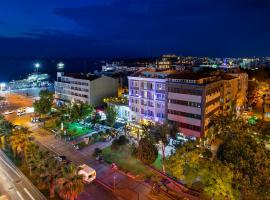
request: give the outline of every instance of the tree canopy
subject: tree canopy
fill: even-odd
[[[158,155],[158,151],[156,147],[153,143],[150,138],[146,137],[144,137],[139,141],[139,145],[137,151],[137,155],[138,159],[142,161],[143,163],[148,164],[152,164],[156,159]]]
[[[88,116],[89,116],[93,113],[94,109],[95,108],[91,105],[87,103],[81,102],[76,102],[72,104],[69,107],[69,112],[71,120],[75,121],[84,119]]]
[[[39,113],[40,114],[48,114],[51,110],[53,103],[53,93],[47,90],[41,90],[39,94],[40,99],[35,101],[33,105],[34,105],[35,112]]]
[[[116,121],[117,115],[117,111],[115,107],[116,106],[108,106],[106,109],[107,124],[112,127],[113,127]]]

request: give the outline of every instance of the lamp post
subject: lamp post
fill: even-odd
[[[40,67],[40,63],[35,63],[34,65],[36,69],[37,73]]]
[[[113,180],[113,189],[115,192],[115,183],[116,177],[114,173]]]
[[[57,65],[57,69],[60,70],[62,70],[64,68],[65,64],[63,62],[59,62]]]

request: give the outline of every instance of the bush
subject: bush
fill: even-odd
[[[138,159],[142,161],[143,163],[148,164],[148,165],[153,163],[156,159],[158,155],[158,150],[151,140],[152,139],[147,138],[143,138],[139,141],[139,145],[137,151],[137,155]]]
[[[203,157],[211,159],[209,158],[212,158],[212,152],[210,150],[206,149],[203,153]]]
[[[127,136],[121,135],[117,140],[117,138],[113,140],[111,147],[112,150],[118,150],[123,146],[129,143],[129,140],[125,137]]]
[[[105,135],[106,134],[102,131],[101,130],[98,134],[101,136]]]
[[[129,143],[129,142],[128,138],[124,135],[121,135],[118,139],[119,146],[120,145],[125,145]]]
[[[119,150],[120,146],[118,140],[119,139],[114,139],[111,146],[111,150],[115,151],[118,150]]]
[[[93,155],[95,157],[99,156],[102,152],[103,151],[99,148],[95,148]]]
[[[95,139],[99,136],[97,135],[99,134],[95,133],[91,136]]]
[[[130,147],[130,149],[131,155],[136,157],[137,155],[137,151],[138,153],[137,148],[133,142]]]

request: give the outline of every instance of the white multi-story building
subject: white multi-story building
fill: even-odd
[[[77,73],[69,74],[65,75],[64,72],[57,72],[57,81],[55,81],[55,96],[57,100],[66,101],[70,102],[73,101],[77,101],[86,102],[95,106],[103,104],[103,98],[117,96],[118,86],[118,80],[111,77],[103,76],[99,77],[91,74],[81,74]]]
[[[131,115],[130,116],[132,121],[140,122],[142,120],[149,120],[149,121],[162,123],[166,118],[166,99],[167,101],[166,92],[166,78],[168,74],[172,73],[172,71],[165,71],[159,72],[155,70],[151,70],[147,69],[149,70],[144,70],[137,73],[133,75],[128,77],[129,85],[129,107],[131,111]]]

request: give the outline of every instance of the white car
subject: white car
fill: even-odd
[[[78,174],[83,176],[83,179],[85,183],[90,183],[96,179],[96,171],[92,168],[89,166],[85,164],[81,165],[79,167],[80,171],[79,169]]]
[[[7,115],[14,113],[14,111],[6,111],[2,114]]]

